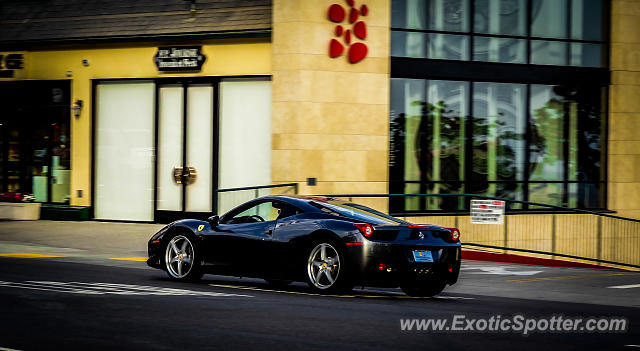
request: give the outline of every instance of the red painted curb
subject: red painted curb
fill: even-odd
[[[462,250],[462,260],[471,260],[495,262],[510,263],[555,267],[589,268],[613,270],[623,270],[621,269],[591,264],[567,261],[555,259],[549,259],[510,254],[506,254],[469,250]]]

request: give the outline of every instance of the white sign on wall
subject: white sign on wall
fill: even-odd
[[[503,220],[505,207],[505,202],[497,200],[471,200],[471,224],[503,224]]]

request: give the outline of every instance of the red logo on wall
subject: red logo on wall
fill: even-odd
[[[363,42],[356,42],[352,43],[352,32],[354,36],[353,40],[365,40],[367,35],[366,24],[363,20],[358,21],[359,16],[367,16],[369,10],[367,6],[363,4],[358,11],[357,7],[356,9],[354,0],[346,0],[349,7],[348,21],[351,28],[346,29],[340,24],[335,27],[335,34],[338,38],[343,37],[344,45],[336,38],[331,39],[329,47],[329,57],[334,58],[341,56],[345,49],[345,44],[348,48],[348,58],[350,63],[356,63],[362,60],[367,56],[368,48]],[[329,7],[328,14],[329,20],[335,23],[341,23],[345,20],[347,16],[345,8],[338,4],[333,4]]]

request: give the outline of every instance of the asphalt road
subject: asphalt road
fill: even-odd
[[[541,267],[468,261],[464,263],[460,282],[436,298],[421,299],[409,298],[396,289],[355,289],[351,295],[323,296],[312,294],[304,285],[296,283],[284,290],[273,290],[261,280],[206,276],[202,282],[189,284],[169,281],[164,272],[145,267],[143,262],[111,260],[101,257],[74,257],[0,257],[0,349],[31,350],[75,349],[108,350],[198,350],[202,349],[303,350],[351,349],[366,350],[455,350],[627,350],[640,349],[640,325],[640,287],[629,287],[640,283],[640,273],[619,271]],[[503,319],[517,314],[531,319],[561,315],[565,317],[625,317],[629,322],[628,331],[620,333],[563,333],[541,332],[525,336],[515,332],[401,331],[400,320],[416,318],[442,318],[450,320],[458,314],[475,320],[500,315]]]

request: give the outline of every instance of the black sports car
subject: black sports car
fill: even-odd
[[[447,284],[452,285],[458,280],[461,258],[460,233],[458,229],[429,225],[415,225],[361,205],[332,198],[312,196],[266,196],[244,203],[220,217],[212,216],[206,221],[188,219],[173,222],[152,236],[148,244],[149,266],[165,270],[173,280],[199,280],[204,273],[262,278],[275,285],[285,285],[293,281],[306,281],[312,289],[325,292],[351,289],[354,285],[386,287],[401,287],[406,294],[413,296],[432,296],[441,292]]]

